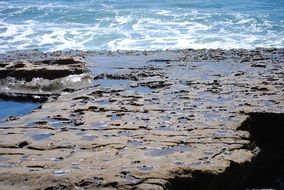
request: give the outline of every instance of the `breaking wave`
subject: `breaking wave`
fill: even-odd
[[[238,0],[231,2],[221,0],[217,2],[207,0],[189,1],[183,0],[176,2],[168,0],[159,0],[155,1],[146,0],[126,1],[110,0],[84,0],[80,1],[76,0],[69,1],[61,0],[46,2],[42,0],[36,1],[20,1],[12,0],[6,2],[0,1],[0,51],[4,52],[12,50],[37,49],[44,51],[66,50],[70,49],[91,50],[150,50],[154,49],[207,48],[221,48],[225,49],[236,48],[277,47],[284,47],[284,1],[245,1]]]

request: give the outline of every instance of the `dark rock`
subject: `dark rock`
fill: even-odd
[[[63,57],[62,58],[58,58],[49,60],[38,61],[34,62],[24,61],[20,61],[14,62],[4,63],[5,66],[0,68],[0,78],[13,77],[19,79],[25,79],[26,81],[30,81],[34,78],[39,77],[37,78],[54,79],[64,77],[73,74],[80,74],[87,71],[85,64],[82,59],[77,58]]]

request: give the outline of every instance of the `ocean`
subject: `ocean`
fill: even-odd
[[[250,49],[258,47],[284,47],[284,0],[233,0],[229,1],[221,0],[216,1],[210,0],[48,0],[8,0],[0,2],[0,53],[16,50],[37,49],[44,51],[50,51],[76,49],[83,50],[141,50],[195,48],[220,48],[224,49],[239,48],[245,48]]]

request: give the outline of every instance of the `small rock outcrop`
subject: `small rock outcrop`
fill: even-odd
[[[85,61],[79,57],[61,56],[48,59],[38,60],[21,60],[5,61],[2,63],[0,63],[0,99],[23,101],[29,101],[42,102],[46,101],[51,96],[57,96],[65,89],[72,88],[72,86],[78,89],[86,85],[87,81],[91,76],[86,75],[87,70]],[[80,84],[80,85],[72,83],[72,80],[78,83],[81,82],[86,84]]]
[[[86,66],[82,59],[78,58],[66,57],[58,57],[60,58],[55,58],[47,60],[37,61],[27,61],[23,60],[8,62],[1,63],[0,72],[0,78],[2,79],[8,77],[12,77],[18,79],[23,79],[30,82],[34,78],[39,78],[50,79],[50,80],[67,76],[73,74],[80,74],[86,72]]]

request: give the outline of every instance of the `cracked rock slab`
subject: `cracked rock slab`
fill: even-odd
[[[63,92],[55,99],[48,100],[38,109],[29,114],[12,121],[1,124],[0,131],[0,185],[12,189],[77,189],[173,189],[176,185],[176,181],[193,181],[204,176],[227,176],[236,165],[241,166],[251,162],[258,154],[253,150],[249,132],[238,129],[249,116],[245,113],[258,112],[266,112],[283,113],[284,108],[283,93],[283,49],[257,49],[255,50],[191,50],[135,52],[61,52],[62,56],[79,55],[84,56],[88,68],[94,77],[88,86],[75,91]],[[32,59],[43,56],[43,53],[31,53]],[[260,61],[265,62],[265,67],[255,65]],[[53,60],[42,64],[54,64]],[[29,54],[20,56],[29,57]],[[48,56],[54,56],[51,52]]]

